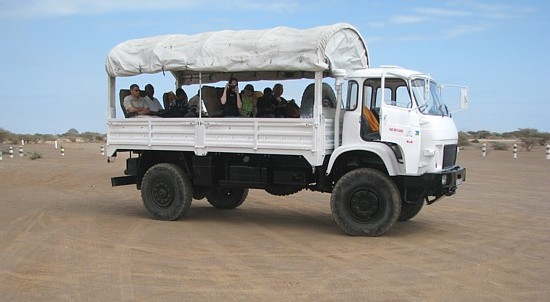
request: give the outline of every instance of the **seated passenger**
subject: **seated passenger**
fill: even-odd
[[[242,104],[241,99],[238,88],[238,79],[234,78],[230,78],[223,91],[223,93],[220,99],[223,109],[223,117],[240,117],[240,111],[242,108]]]
[[[284,89],[283,90],[283,85],[279,83],[278,83],[274,85],[273,90],[273,114],[277,117],[285,117],[285,112],[287,103],[288,103],[286,99],[282,96]]]
[[[140,92],[138,84],[132,84],[130,87],[130,95],[126,96],[123,101],[123,105],[127,112],[132,113],[137,113],[134,116],[146,115],[150,113],[149,108],[144,98],[140,96]]]
[[[144,98],[150,111],[151,116],[152,115],[156,115],[163,110],[162,106],[157,98],[154,97],[154,89],[153,85],[149,84],[148,83],[145,87],[145,94],[146,96]]]
[[[187,96],[185,92],[182,88],[177,88],[175,96],[173,92],[169,92],[168,97],[168,107],[165,112],[162,116],[165,117],[188,117],[189,110],[188,109],[188,103]]]
[[[256,117],[274,117],[273,110],[273,92],[271,88],[267,87],[266,87],[263,92],[263,96],[257,99],[257,113]]]
[[[257,99],[255,94],[253,85],[249,84],[247,84],[241,94],[242,107],[240,112],[242,117],[255,117],[257,114]]]

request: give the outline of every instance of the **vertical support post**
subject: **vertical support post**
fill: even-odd
[[[64,151],[64,147],[62,145],[60,146],[61,156],[64,156],[65,155]]]
[[[336,111],[334,119],[334,151],[340,146],[340,140],[339,142],[340,134],[340,118],[342,99],[342,87],[345,74],[345,70],[336,70],[332,73],[335,77],[335,85],[337,93],[337,98]]]
[[[58,149],[58,142],[59,141],[55,140],[54,145],[55,149]]]
[[[21,141],[21,145],[24,146],[24,143],[25,145],[23,138]]]
[[[199,109],[198,107],[199,113],[199,119],[203,118],[202,117],[203,100],[202,99],[202,73],[203,72],[199,71],[199,89],[198,93],[199,99]]]
[[[19,157],[23,157],[23,147],[21,144],[19,147]]]
[[[13,158],[13,147],[14,146],[10,145],[9,150],[9,157],[12,158]]]
[[[517,157],[517,144],[514,144],[513,147],[513,158],[516,159]]]
[[[483,143],[482,146],[481,150],[482,152],[482,156],[485,157],[486,157],[486,143]]]
[[[103,157],[105,155],[104,146],[104,145],[101,145],[101,150],[100,148],[101,154]]]
[[[547,144],[546,147],[546,159],[549,160],[550,160],[550,144]]]
[[[0,147],[0,161],[3,160],[3,151]]]
[[[116,78],[114,77],[108,76],[108,108],[107,117],[108,119],[112,118],[116,118],[115,96],[116,82]]]
[[[320,118],[322,111],[322,79],[323,81],[322,75],[322,71],[319,71],[315,72],[314,105],[313,111],[314,117],[313,115],[315,127],[317,127],[320,123]]]

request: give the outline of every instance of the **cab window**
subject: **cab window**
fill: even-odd
[[[349,81],[348,84],[348,90],[346,106],[347,110],[348,110],[352,111],[356,109],[358,104],[358,83],[355,81]]]

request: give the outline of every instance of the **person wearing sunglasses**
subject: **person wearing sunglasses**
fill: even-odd
[[[134,116],[138,115],[146,115],[150,113],[149,108],[144,98],[140,94],[139,86],[136,84],[132,84],[130,87],[130,95],[125,97],[123,103],[125,108],[128,113],[134,114]]]

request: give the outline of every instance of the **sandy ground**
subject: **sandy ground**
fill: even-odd
[[[51,144],[25,145],[25,152],[41,152],[43,159],[30,160],[29,156],[10,158],[5,154],[0,164],[0,301],[274,301],[548,301],[550,293],[550,160],[545,159],[544,149],[519,153],[519,159],[513,159],[511,152],[493,151],[484,159],[476,149],[459,152],[459,163],[468,169],[467,180],[456,195],[426,207],[411,221],[398,224],[384,236],[375,238],[346,236],[334,223],[330,210],[328,194],[303,192],[287,197],[275,197],[258,190],[251,190],[247,200],[240,208],[230,211],[216,210],[204,200],[194,202],[183,219],[173,222],[156,221],[149,218],[141,203],[140,194],[134,186],[110,187],[110,177],[123,175],[124,157],[109,165],[100,153],[100,144],[65,144],[64,158]]]

